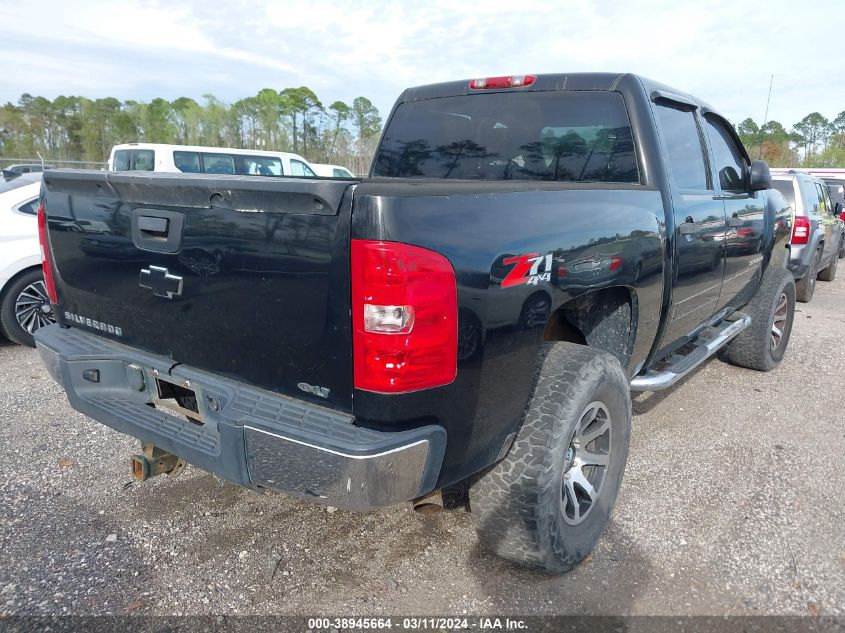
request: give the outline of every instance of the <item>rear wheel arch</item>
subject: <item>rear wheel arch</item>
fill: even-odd
[[[34,271],[42,271],[42,266],[38,264],[26,267],[20,270],[7,280],[0,290],[0,303],[4,299],[10,289],[21,277]]]
[[[0,291],[0,333],[14,343],[30,346],[34,346],[32,332],[39,327],[50,322],[55,322],[55,316],[51,310],[46,315],[39,312],[33,316],[31,312],[26,312],[35,320],[32,324],[34,329],[29,329],[29,325],[20,323],[20,317],[16,314],[18,301],[23,291],[28,290],[26,301],[31,307],[26,309],[40,310],[37,306],[37,301],[47,301],[47,292],[43,285],[43,272],[40,265],[26,267],[10,278]],[[40,283],[40,289],[33,291],[28,286]]]
[[[549,317],[544,332],[543,340],[575,343],[606,351],[615,356],[623,367],[628,367],[635,340],[638,309],[636,292],[628,286],[614,286],[587,292],[571,299],[557,308]]]

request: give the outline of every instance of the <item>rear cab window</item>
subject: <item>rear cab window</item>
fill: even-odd
[[[639,172],[627,110],[620,93],[607,91],[549,91],[545,92],[507,92],[456,96],[406,102],[399,105],[390,120],[374,162],[373,175],[377,177],[618,183],[640,184]]]
[[[148,171],[153,171],[155,162],[155,154],[154,150],[148,149],[121,149],[114,152],[113,164],[112,167],[114,171],[129,171],[133,170]]]

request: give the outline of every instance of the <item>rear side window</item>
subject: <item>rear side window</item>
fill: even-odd
[[[792,180],[772,180],[772,186],[782,194],[790,206],[792,206],[795,210],[795,194],[793,182]]]
[[[576,92],[550,91],[546,92],[501,92],[448,97],[401,103],[391,118],[375,160],[373,174],[381,177],[582,182],[639,183],[639,174],[630,125],[622,96],[615,92]]]
[[[175,151],[173,154],[174,164],[181,172],[188,173],[201,173],[201,168],[199,155],[197,152]]]
[[[113,171],[127,171],[131,170],[154,171],[154,150],[146,149],[133,149],[131,150],[118,150],[114,152]]]
[[[281,160],[277,158],[256,156],[239,156],[240,162],[238,173],[246,175],[271,176],[283,176]]]
[[[38,204],[39,201],[37,197],[25,202],[20,204],[16,207],[16,211],[25,214],[33,216],[37,214]]]
[[[832,206],[830,202],[829,194],[826,186],[820,183],[815,183],[818,192],[820,209],[821,213],[826,216],[832,216]]]
[[[666,148],[670,170],[676,186],[681,189],[694,190],[709,190],[706,166],[698,127],[693,109],[688,106],[668,102],[659,104],[656,108],[662,134]]]
[[[203,153],[202,157],[204,172],[214,174],[235,174],[234,158],[231,155]]]
[[[343,169],[333,168],[333,177],[338,178],[348,178],[353,177],[351,173]]]
[[[820,213],[819,197],[819,193],[815,186],[814,182],[810,180],[798,180],[805,209],[805,214],[816,214]]]

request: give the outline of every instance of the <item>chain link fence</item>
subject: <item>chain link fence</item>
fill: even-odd
[[[107,162],[66,160],[55,160],[47,158],[43,160],[38,157],[14,157],[0,156],[0,169],[4,169],[15,164],[24,164],[29,165],[34,164],[54,168],[64,168],[83,169],[102,170],[107,169]]]

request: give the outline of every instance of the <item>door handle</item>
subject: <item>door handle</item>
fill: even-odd
[[[690,235],[695,233],[698,229],[698,223],[689,220],[679,225],[679,230],[681,235]]]

